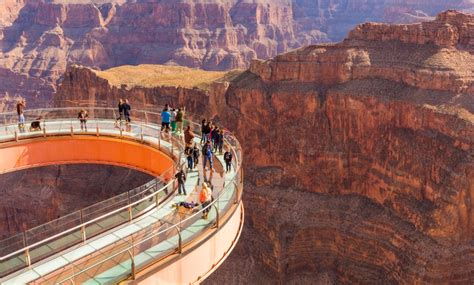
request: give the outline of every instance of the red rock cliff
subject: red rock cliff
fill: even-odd
[[[399,0],[370,1],[364,0],[244,0],[178,1],[174,0],[158,1],[98,0],[83,1],[5,0],[0,3],[0,100],[0,109],[11,109],[16,97],[20,96],[27,97],[30,106],[44,106],[51,103],[51,95],[55,90],[55,84],[70,63],[103,69],[125,64],[158,63],[176,64],[212,70],[221,70],[247,67],[251,60],[258,58],[269,58],[293,48],[318,42],[335,41],[341,40],[353,26],[364,21],[394,22],[417,22],[427,20],[436,13],[448,8],[469,9],[474,7],[471,1],[461,0],[423,0],[419,1]]]
[[[419,283],[442,284],[472,284],[474,280],[474,50],[471,29],[474,23],[473,17],[448,10],[429,23],[397,26],[366,24],[357,27],[346,40],[339,44],[310,46],[264,61],[254,61],[249,69],[212,94],[204,92],[200,100],[206,108],[193,103],[195,97],[176,92],[139,91],[148,96],[138,104],[171,102],[189,105],[195,112],[215,116],[238,135],[244,148],[247,185],[245,189],[246,228],[234,254],[207,282],[218,284],[226,283],[355,284],[412,284]],[[111,88],[106,81],[96,78],[81,78],[81,72],[88,76],[94,72],[77,70],[74,77],[64,82],[56,97],[57,102],[64,104],[77,98],[114,103],[106,91]],[[138,93],[128,93],[122,89],[129,98]],[[95,81],[101,83],[94,89]]]

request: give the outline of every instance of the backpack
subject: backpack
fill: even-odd
[[[204,145],[203,150],[202,148],[202,153],[208,158],[210,158],[212,155],[212,151],[210,146]]]
[[[200,193],[199,199],[201,204],[207,201],[207,193],[206,189],[203,188]]]

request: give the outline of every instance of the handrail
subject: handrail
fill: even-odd
[[[74,231],[85,227],[95,222],[111,216],[114,214],[124,210],[128,208],[133,207],[150,198],[166,190],[169,186],[173,184],[175,179],[168,181],[170,182],[154,192],[134,202],[123,207],[119,208],[83,223],[42,240],[30,245],[28,245],[20,249],[6,255],[0,257],[0,261],[3,261],[15,255],[19,254],[62,236],[69,233]],[[141,187],[145,187],[145,189],[139,193],[134,194],[135,197],[145,192],[154,187],[156,187],[161,180],[156,178],[140,186],[128,191],[129,192]],[[37,109],[31,110],[37,112],[41,112],[63,110],[77,110],[77,108],[59,108],[55,109]],[[74,120],[69,117],[67,118],[55,118],[54,121]],[[101,110],[109,110],[112,108],[98,108],[94,107],[88,109]],[[103,201],[98,203],[84,208],[85,209],[89,208],[104,202],[108,200]],[[165,171],[164,173],[167,173],[176,167],[175,165]],[[29,230],[41,227],[49,223],[54,222],[54,220],[47,223],[36,227]],[[8,113],[4,113],[4,119],[6,114],[17,114],[13,112]],[[10,237],[3,240],[7,240],[11,238]],[[101,120],[105,120],[104,118],[100,118]],[[180,160],[176,163],[180,164]],[[34,135],[36,133],[31,133]],[[113,199],[114,197],[110,198]]]
[[[36,243],[25,247],[15,252],[9,254],[5,256],[0,257],[0,261],[2,261],[17,254],[18,254],[42,244],[55,239],[63,235],[78,229],[85,227],[94,222],[101,220],[121,211],[125,210],[138,204],[154,196],[168,187],[173,184],[174,180],[171,180],[166,186],[160,189],[159,192],[155,192],[143,198],[125,206],[121,208],[112,211],[79,225],[47,238]]]
[[[235,173],[228,182],[224,182],[224,189],[218,192],[218,197],[204,208],[182,220],[177,223],[173,224],[166,221],[170,226],[137,242],[134,242],[125,249],[129,251],[134,247],[147,241],[174,228],[180,230],[183,224],[196,217],[212,207],[216,209],[217,215],[219,215],[219,206],[218,202],[222,199],[223,195],[235,188],[235,201],[232,197],[233,202],[229,207],[223,206],[226,211],[224,214],[235,207],[234,203],[240,201],[242,196],[242,192],[239,188],[242,182],[242,177],[238,177],[242,175],[241,162],[241,148],[239,142],[233,137],[228,137],[229,132],[225,134],[224,141],[226,146],[230,147],[230,150],[233,154],[234,159],[233,164],[235,169]],[[161,193],[173,183],[174,183],[174,178],[170,182],[160,189],[130,204],[130,203],[122,207],[83,223],[77,226],[23,248],[0,258],[0,261],[22,253],[61,236],[79,229],[83,230],[86,226],[103,219],[130,208]],[[149,111],[143,111],[139,110],[132,113],[143,113],[147,125],[152,129],[159,128],[157,124],[149,123],[149,117],[154,115],[160,118],[160,113]],[[97,265],[107,261],[119,254],[123,254],[126,251],[120,251],[112,256],[102,260],[87,268],[77,272],[62,281],[70,280],[89,269]],[[78,108],[71,108],[66,108],[26,110],[29,112],[39,112],[39,113],[60,111],[72,111],[77,112]],[[108,121],[100,116],[94,117],[99,114],[91,113],[90,121],[96,120],[97,130],[97,135],[99,135],[99,124],[101,120]],[[146,186],[150,187],[136,194],[137,196],[155,186],[159,183],[155,180],[134,189]],[[192,116],[187,113],[186,116],[188,124],[192,125],[193,129],[197,128],[200,129],[200,124],[196,123],[192,120]],[[84,109],[92,110],[115,111],[114,108],[89,107]],[[4,113],[5,131],[8,126],[13,124],[7,124],[6,115],[16,115],[15,111],[8,113]],[[140,123],[141,130],[139,137],[143,136],[143,125],[144,121],[137,120],[134,115],[133,120]],[[169,137],[172,141],[173,137],[171,134],[164,137],[159,131],[158,141],[159,145],[162,138]],[[65,118],[47,118],[49,122],[61,121]],[[179,158],[181,158],[183,145],[179,143],[180,151]],[[126,237],[119,239],[119,241],[125,241]],[[170,154],[175,155],[174,150]],[[78,120],[67,117],[67,119]],[[90,131],[86,134],[93,134]],[[167,173],[170,169],[164,172]]]
[[[213,207],[216,209],[217,214],[217,218],[216,223],[219,228],[219,216],[217,205],[216,205],[226,192],[233,187],[239,187],[235,182],[237,175],[239,175],[239,171],[236,171],[234,175],[231,179],[231,183],[224,187],[224,190],[219,193],[218,197],[204,208],[175,224],[170,223],[166,221],[164,222],[170,225],[167,228],[148,236],[142,240],[133,243],[132,245],[128,246],[112,255],[105,258],[77,272],[74,272],[73,275],[61,280],[56,284],[61,284],[78,276],[99,265],[111,260],[116,257],[126,252],[128,252],[138,245],[140,245],[154,238],[175,228],[178,230],[179,238],[181,240],[180,229],[181,225],[199,215],[202,215],[204,211]],[[240,192],[237,198],[238,202],[241,202],[242,193]],[[235,155],[238,154],[230,143],[231,148]],[[237,161],[233,164],[239,167],[235,169],[240,169],[241,165],[237,165]],[[121,238],[120,241],[124,240],[124,238]]]

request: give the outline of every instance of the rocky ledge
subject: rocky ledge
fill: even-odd
[[[474,147],[473,20],[472,16],[448,10],[429,23],[406,25],[363,24],[357,27],[346,40],[337,44],[310,46],[263,61],[254,61],[249,70],[220,79],[204,88],[197,86],[161,86],[162,78],[158,76],[155,86],[122,86],[110,83],[108,77],[86,68],[71,68],[55,97],[56,105],[98,104],[115,105],[117,98],[128,97],[138,108],[167,103],[183,105],[194,112],[219,120],[234,131],[244,147],[246,183],[244,198],[246,210],[246,223],[242,238],[234,253],[218,271],[205,282],[216,284],[272,283],[295,284],[408,284],[419,283],[442,284],[472,284],[474,279]]]

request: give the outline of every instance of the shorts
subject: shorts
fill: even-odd
[[[169,129],[170,127],[170,123],[168,122],[162,122],[162,129],[165,129],[163,128]]]

